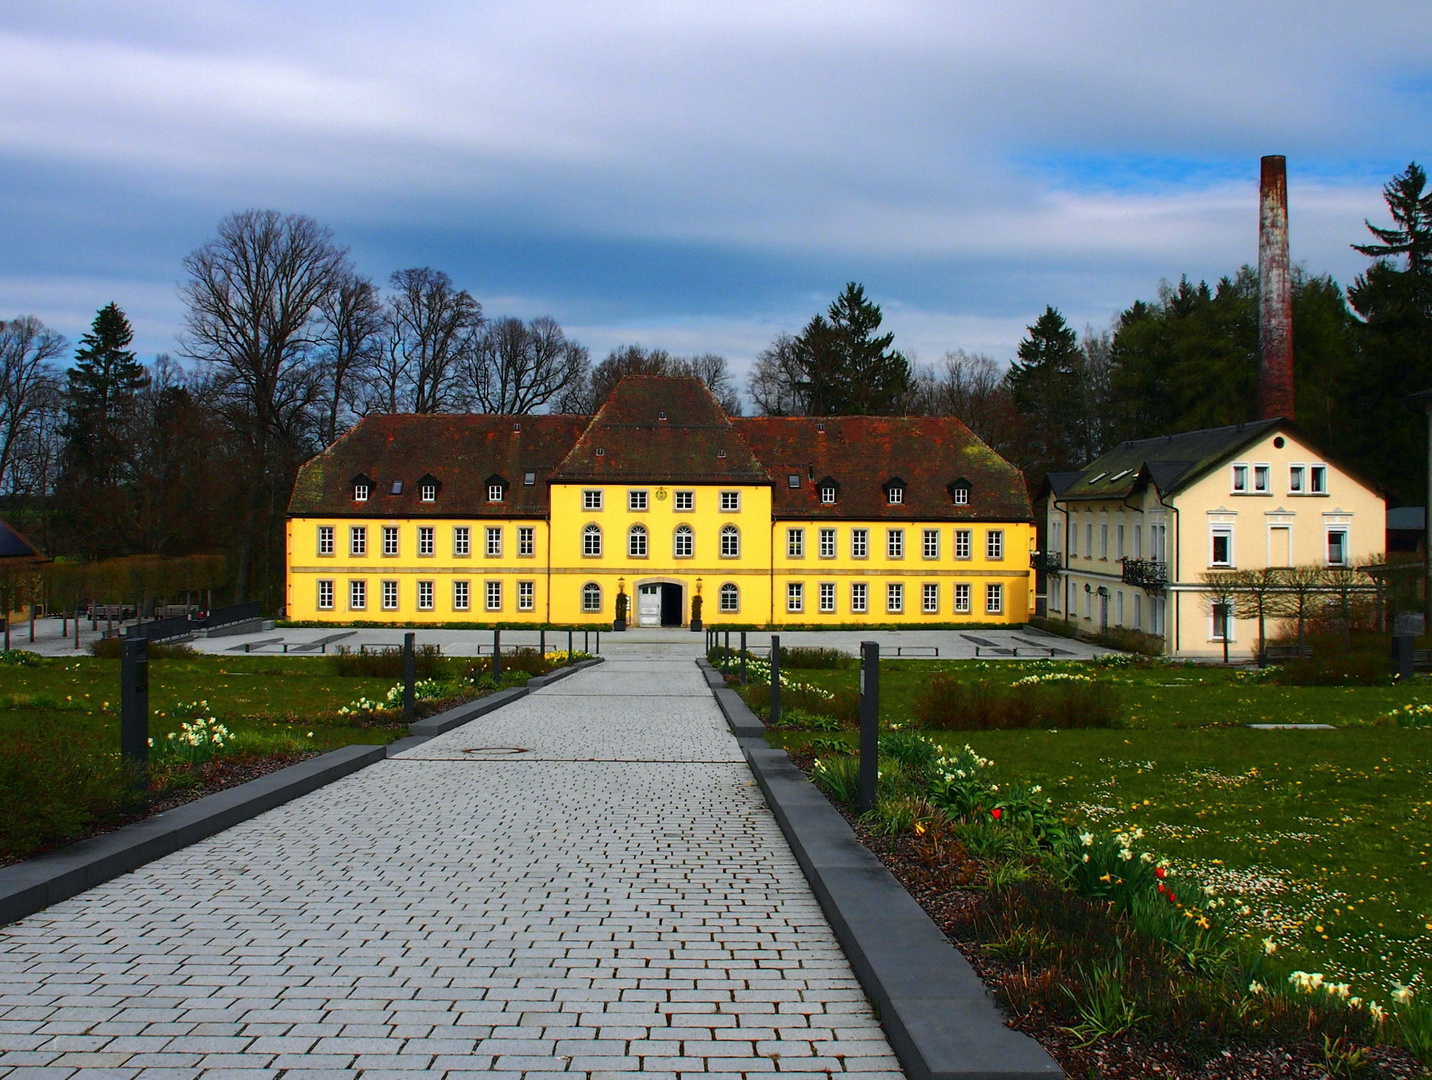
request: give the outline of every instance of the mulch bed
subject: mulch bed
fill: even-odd
[[[1132,1034],[1102,1039],[1091,1047],[1076,1047],[1077,1039],[1061,1029],[1059,1021],[1037,1006],[1021,1016],[1006,1016],[1006,1025],[1034,1037],[1072,1077],[1105,1080],[1246,1080],[1250,1078],[1295,1078],[1299,1080],[1326,1080],[1322,1044],[1309,1041],[1295,1046],[1233,1046],[1202,1063],[1192,1060],[1177,1043]],[[893,838],[874,834],[843,807],[836,807],[862,841],[883,863],[964,956],[989,990],[998,997],[1006,981],[1020,974],[1020,965],[985,953],[977,913],[988,900],[989,893],[981,887],[982,868],[962,853],[936,867],[916,853],[916,839],[908,835]],[[1361,1074],[1392,1080],[1411,1080],[1428,1075],[1408,1052],[1396,1046],[1368,1047],[1365,1059],[1378,1071]],[[793,762],[809,776],[815,756],[810,752],[789,751]]]

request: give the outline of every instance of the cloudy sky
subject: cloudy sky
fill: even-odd
[[[257,207],[309,214],[332,228],[362,271],[380,282],[398,267],[434,265],[473,293],[490,314],[553,315],[598,358],[617,343],[725,353],[740,370],[779,332],[796,330],[849,280],[863,281],[904,349],[927,361],[958,347],[1006,358],[1045,303],[1096,328],[1179,273],[1214,278],[1255,260],[1258,156],[1288,156],[1293,259],[1346,282],[1366,263],[1347,246],[1364,238],[1363,218],[1383,219],[1380,186],[1411,159],[1432,165],[1432,3],[1422,0],[930,2],[642,2],[308,0],[6,0],[0,55],[0,318],[31,312],[74,339],[110,299],[132,315],[142,357],[173,350],[184,315],[176,295],[184,255],[205,242],[225,213]]]

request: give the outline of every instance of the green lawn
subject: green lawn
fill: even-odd
[[[1093,674],[1117,687],[1126,709],[1127,726],[1111,729],[988,731],[936,733],[942,741],[971,746],[996,762],[1004,778],[1037,782],[1079,822],[1106,830],[1145,830],[1144,843],[1172,857],[1176,865],[1250,908],[1240,925],[1254,937],[1271,936],[1298,966],[1354,983],[1356,993],[1385,1001],[1393,985],[1432,978],[1432,822],[1432,731],[1377,723],[1389,709],[1414,702],[1432,702],[1432,679],[1397,687],[1277,687],[1222,669],[1171,667],[1103,670],[1085,666],[1012,663],[889,661],[881,663],[882,722],[909,723],[911,703],[932,669],[956,673],[959,677],[1011,681],[1033,671],[1072,670]],[[788,675],[821,686],[855,685],[855,671],[788,671]],[[1242,725],[1259,722],[1328,723],[1334,731],[1255,731]],[[777,732],[770,737],[780,745],[804,745],[812,736]]]

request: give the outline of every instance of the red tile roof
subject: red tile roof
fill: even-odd
[[[975,436],[961,421],[952,417],[803,417],[799,418],[736,418],[732,423],[774,477],[773,512],[777,518],[936,520],[1033,520],[1023,475]],[[837,482],[838,496],[835,505],[822,505],[817,485],[827,477]],[[949,487],[960,480],[969,482],[969,504],[954,505]],[[885,485],[895,478],[904,482],[903,502],[889,504]],[[791,476],[799,477],[799,487],[791,488]]]

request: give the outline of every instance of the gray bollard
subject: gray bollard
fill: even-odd
[[[747,685],[747,648],[746,631],[741,631],[740,636],[739,681],[742,686]]]
[[[403,709],[405,717],[411,718],[415,711],[415,688],[416,676],[415,633],[409,632],[404,635],[403,646],[404,693],[403,702]]]
[[[492,676],[495,681],[499,678],[501,671],[501,665],[500,656],[501,652],[500,635],[500,629],[495,628],[493,632],[493,651]]]
[[[871,810],[875,805],[878,774],[878,749],[879,647],[877,642],[861,642],[860,694],[859,717],[860,723],[858,789],[857,809],[861,814]]]
[[[123,758],[142,766],[147,764],[149,754],[148,663],[148,641],[143,638],[125,639],[121,640],[121,716],[120,747]]]
[[[542,657],[546,655],[545,636],[545,627],[539,630],[539,653]]]
[[[769,724],[773,726],[778,725],[780,718],[780,637],[774,634],[771,639],[770,694]]]
[[[572,663],[572,656],[574,645],[574,633],[570,628],[567,632],[567,647],[568,663]]]

